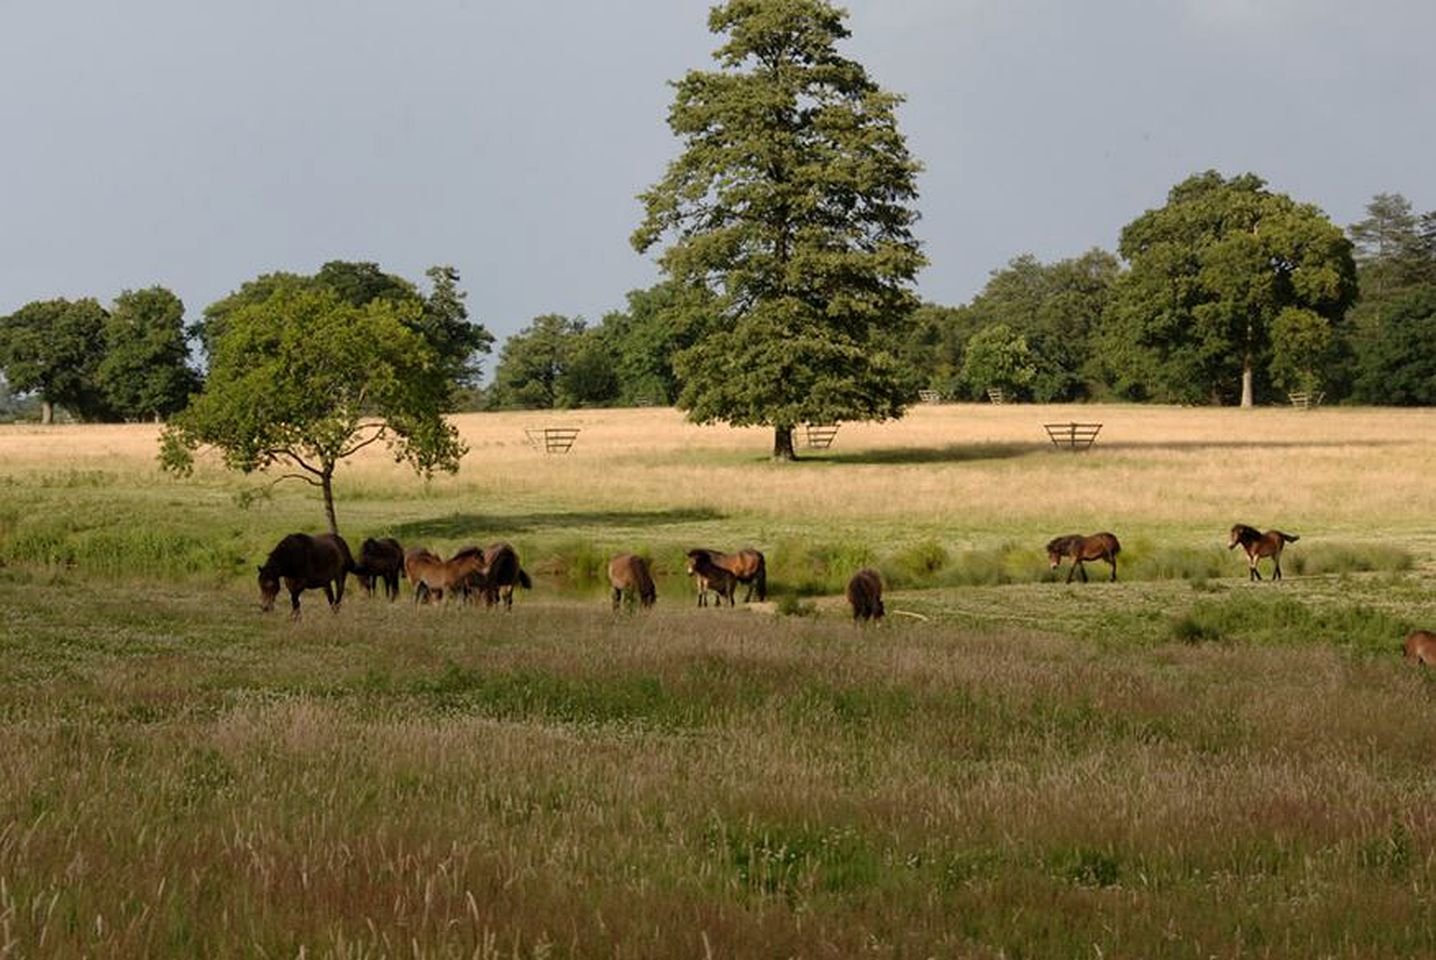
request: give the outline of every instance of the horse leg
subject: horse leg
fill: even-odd
[[[502,591],[505,612],[511,612],[512,606],[512,600],[514,589],[514,584],[506,584]]]
[[[1259,557],[1249,556],[1249,567],[1250,579],[1254,581],[1260,581],[1263,579],[1258,568]]]
[[[1117,582],[1117,562],[1116,555],[1114,554],[1108,556],[1108,561],[1112,569],[1110,582]]]
[[[1082,583],[1086,583],[1089,582],[1089,578],[1085,570],[1085,565],[1081,559],[1076,561],[1075,567],[1080,571]]]
[[[333,585],[330,581],[325,581],[323,588],[326,598],[330,606],[331,611],[337,613],[338,611],[340,600],[336,595]],[[342,597],[342,588],[340,592],[340,597]]]
[[[620,609],[622,596],[622,590],[618,587],[614,586],[612,592],[612,610],[617,613]]]
[[[1069,569],[1069,573],[1065,582],[1069,584],[1071,583],[1073,578],[1077,571],[1078,563],[1074,561]]]
[[[1278,581],[1282,579],[1282,573],[1280,565],[1280,552],[1273,555],[1274,569],[1272,580],[1278,580]]]
[[[298,619],[300,616],[300,594],[303,590],[290,587],[291,601],[291,619]]]

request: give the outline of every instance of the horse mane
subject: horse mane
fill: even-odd
[[[485,563],[485,554],[484,550],[476,546],[468,546],[455,553],[451,559],[456,560],[472,557],[476,557],[480,563]]]
[[[1262,535],[1258,529],[1249,525],[1238,523],[1233,526],[1233,531],[1236,535],[1239,543],[1246,544],[1260,540]]]
[[[1083,539],[1081,535],[1077,534],[1056,537],[1047,544],[1046,549],[1048,553],[1060,553],[1065,554],[1068,548],[1074,543]]]

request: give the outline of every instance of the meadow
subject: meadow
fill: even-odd
[[[337,477],[339,523],[352,544],[378,534],[443,550],[510,540],[537,582],[508,615],[454,605],[420,608],[349,595],[337,616],[309,593],[301,620],[260,615],[252,571],[283,533],[322,528],[322,509],[308,487],[230,475],[209,459],[184,481],[157,471],[154,426],[2,427],[0,439],[0,956],[211,957],[981,957],[1436,956],[1436,680],[1400,661],[1399,640],[1412,626],[1436,627],[1436,411],[922,406],[896,424],[844,425],[833,448],[791,465],[767,462],[765,431],[689,426],[671,409],[459,416],[470,451],[459,474],[423,480],[371,450]],[[770,603],[699,611],[679,562],[687,546],[755,544],[769,554]],[[1122,537],[1121,581],[1066,585],[1049,573],[1041,547],[1052,535],[1104,529]],[[654,612],[612,615],[599,572],[617,550],[645,552],[660,572]],[[1254,584],[1224,538],[1236,520],[1301,534],[1284,556],[1285,582]],[[871,563],[891,584],[885,625],[855,629],[838,595],[848,573]],[[1074,418],[1105,423],[1090,453],[1053,451],[1039,424]],[[524,444],[522,428],[547,422],[583,427],[572,454],[546,457]]]

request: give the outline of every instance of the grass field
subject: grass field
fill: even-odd
[[[153,426],[0,429],[0,957],[673,957],[1436,956],[1436,681],[1399,660],[1400,636],[1436,620],[1436,411],[943,406],[919,408],[898,424],[843,426],[833,450],[796,464],[769,464],[765,432],[691,427],[668,409],[459,417],[471,451],[458,475],[423,482],[377,453],[340,471],[339,522],[351,543],[382,533],[438,549],[509,539],[537,581],[511,615],[349,598],[336,617],[311,593],[300,621],[260,614],[251,571],[283,533],[320,528],[323,513],[308,489],[228,475],[211,462],[186,481],[157,472]],[[689,545],[765,548],[776,598],[756,609],[696,610],[678,561]],[[1123,538],[1121,583],[1053,583],[1040,548],[1052,535],[1103,528]],[[660,604],[650,615],[611,615],[597,571],[619,549],[646,552],[660,569]],[[1224,533],[1237,520],[1297,533],[1281,584],[1250,584]],[[847,573],[873,563],[892,584],[884,627],[853,629],[837,597]],[[1074,418],[1105,423],[1090,454],[1045,450],[1041,422]],[[545,458],[523,444],[522,428],[548,421],[584,428],[571,455]]]

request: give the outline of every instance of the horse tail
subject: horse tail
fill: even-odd
[[[1119,540],[1115,535],[1110,534],[1108,535],[1111,546],[1111,552],[1114,556],[1121,552],[1121,546]]]
[[[1295,542],[1299,540],[1299,536],[1285,533],[1280,531],[1276,531],[1279,537],[1286,542]]]
[[[532,589],[532,581],[530,577],[524,569],[520,567],[517,574],[517,582],[524,590]]]
[[[760,554],[755,582],[759,601],[762,602],[766,600],[767,589],[766,576],[766,562],[764,557]]]

